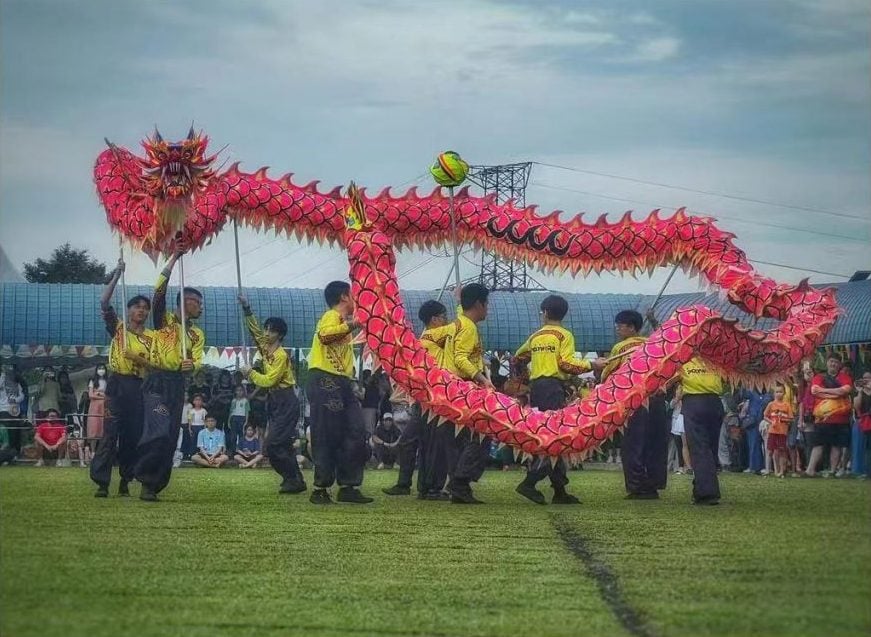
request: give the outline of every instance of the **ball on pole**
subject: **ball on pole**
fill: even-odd
[[[454,151],[445,151],[438,156],[435,162],[430,168],[430,172],[437,183],[442,186],[449,187],[455,187],[460,185],[466,178],[470,166]]]

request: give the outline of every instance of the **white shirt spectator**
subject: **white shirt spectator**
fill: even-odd
[[[0,375],[0,412],[6,412],[16,416],[20,409],[20,403],[23,399],[23,391],[20,385],[12,377],[8,377],[5,372]]]
[[[231,416],[247,417],[249,412],[249,404],[247,398],[237,399],[234,398],[231,403]]]
[[[191,408],[189,412],[190,424],[193,426],[205,427],[205,419],[208,411],[204,408],[195,409],[197,408]]]

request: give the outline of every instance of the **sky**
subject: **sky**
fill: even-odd
[[[326,188],[353,180],[371,187],[433,187],[426,170],[440,150],[457,149],[472,165],[535,161],[525,199],[542,210],[586,211],[589,218],[680,207],[717,218],[762,273],[783,282],[843,280],[857,270],[871,268],[871,48],[869,44],[871,5],[865,0],[706,1],[522,2],[270,1],[253,3],[222,0],[180,2],[0,0],[0,244],[18,268],[68,240],[112,265],[119,249],[95,194],[91,169],[105,137],[134,151],[156,124],[165,138],[182,138],[191,124],[203,129],[228,161],[240,161],[247,171],[268,165],[273,176],[292,171],[301,183],[318,178]],[[242,230],[239,240],[245,286],[317,287],[348,274],[343,252]],[[232,236],[226,232],[186,261],[187,282],[199,286],[236,284]],[[543,285],[565,292],[656,293],[669,272],[661,268],[651,280],[604,276],[574,279],[533,274]],[[402,288],[439,288],[452,261],[445,250],[404,252],[397,261]],[[132,254],[128,259],[128,282],[151,283],[158,270],[145,256]],[[476,275],[480,257],[467,251],[460,262],[463,278]],[[677,274],[668,291],[694,291],[698,285]]]

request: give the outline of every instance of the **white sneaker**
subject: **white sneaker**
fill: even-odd
[[[38,467],[42,467],[45,466],[44,463],[45,462],[41,459],[37,461],[34,466]]]
[[[741,472],[747,474],[752,473],[752,470],[748,468],[744,470]]]
[[[768,469],[764,469],[760,471],[760,475],[769,475],[770,471]]]

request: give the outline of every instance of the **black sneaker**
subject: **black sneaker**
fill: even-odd
[[[341,487],[338,492],[337,497],[337,501],[347,503],[365,504],[373,502],[373,498],[365,496],[355,487]]]
[[[625,499],[634,500],[652,500],[659,499],[659,494],[655,491],[651,492],[642,492],[630,493],[625,496]]]
[[[475,498],[470,489],[469,491],[461,491],[459,492],[455,491],[450,494],[450,502],[456,504],[484,504],[484,502]]]
[[[694,498],[692,502],[696,505],[702,505],[715,506],[720,504],[720,500],[719,497],[713,496],[708,496],[706,497]]]
[[[450,495],[440,491],[431,491],[427,492],[418,494],[417,498],[421,500],[434,501],[446,501],[450,499]]]
[[[143,486],[140,493],[140,500],[144,501],[153,502],[157,502],[158,500],[157,494],[151,489],[147,487]]]
[[[410,495],[411,491],[410,487],[402,487],[398,485],[388,488],[382,489],[382,492],[388,495],[394,496],[395,495]]]
[[[118,496],[123,497],[130,497],[129,488],[129,483],[123,480],[119,483],[118,492]]]
[[[301,493],[307,490],[307,485],[303,482],[289,481],[291,482],[283,482],[279,489],[279,493],[284,494],[296,494]]]
[[[450,494],[440,491],[429,491],[427,492],[418,494],[418,499],[432,501],[450,501]]]
[[[575,496],[564,491],[560,492],[555,492],[552,498],[552,504],[563,505],[573,505],[581,503],[579,499]]]
[[[332,504],[333,502],[327,490],[325,489],[314,489],[310,497],[310,502],[313,504],[317,504],[321,505]]]
[[[516,487],[515,492],[537,504],[543,505],[546,504],[545,496],[533,486],[522,482]]]
[[[94,497],[99,498],[108,498],[108,486],[104,486],[100,485],[94,495]]]

